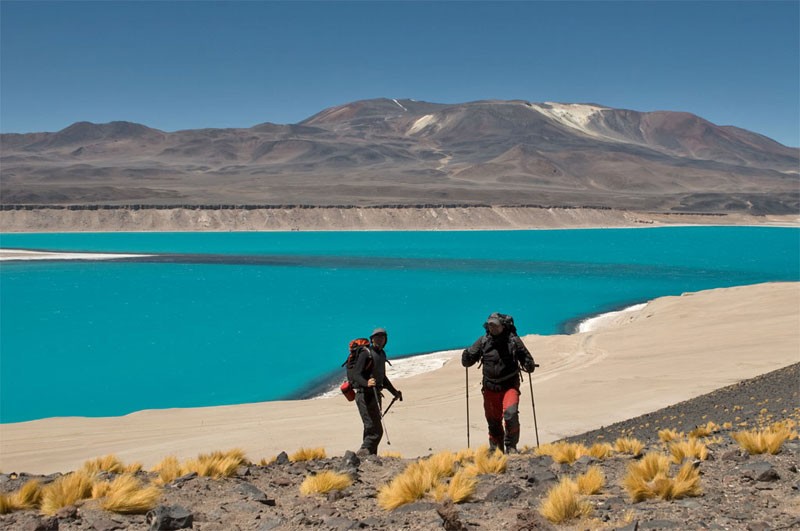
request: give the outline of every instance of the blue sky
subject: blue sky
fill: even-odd
[[[263,122],[296,123],[327,107],[372,97],[407,98],[444,103],[492,99],[522,99],[530,101],[587,102],[642,111],[667,110],[692,112],[718,124],[743,127],[792,146],[800,145],[800,2],[124,2],[24,2],[3,0],[0,4],[0,131],[5,132],[57,131],[76,121],[133,121],[167,131],[207,127],[247,127]]]

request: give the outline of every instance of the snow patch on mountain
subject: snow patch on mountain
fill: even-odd
[[[408,109],[403,106],[403,105],[399,103],[397,99],[393,99],[391,100],[395,103],[405,111],[408,111]]]
[[[594,115],[605,110],[604,107],[582,104],[567,104],[547,102],[543,104],[532,104],[531,107],[539,112],[563,125],[575,129],[592,136],[605,138],[605,136],[589,128],[589,123]]]

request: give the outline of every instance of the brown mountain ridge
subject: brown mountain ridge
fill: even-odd
[[[757,134],[732,126],[719,126],[692,114],[679,112],[640,112],[589,104],[537,103],[522,101],[482,101],[459,104],[443,104],[385,98],[355,102],[327,109],[295,125],[264,123],[248,128],[182,130],[166,132],[129,122],[98,124],[79,122],[55,133],[0,134],[0,201],[4,205],[336,205],[351,206],[428,204],[477,205],[593,206],[613,209],[712,213],[791,214],[800,211],[800,151]]]

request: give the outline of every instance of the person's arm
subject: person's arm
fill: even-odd
[[[475,343],[463,351],[462,356],[461,362],[463,367],[469,367],[473,365],[480,360],[483,350],[482,346],[483,338],[479,338]]]
[[[515,348],[515,354],[517,361],[522,369],[526,372],[531,373],[535,370],[536,365],[532,356],[519,336],[515,335],[511,337]]]
[[[403,400],[402,393],[394,387],[390,380],[389,380],[388,376],[384,376],[384,388],[388,390],[394,397],[401,401]]]
[[[356,387],[364,388],[368,388],[368,381],[364,376],[365,369],[367,364],[370,359],[371,355],[368,349],[362,347],[358,352],[355,365],[353,372],[353,382]]]

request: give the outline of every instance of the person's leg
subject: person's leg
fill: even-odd
[[[380,405],[376,402],[374,394],[370,388],[356,394],[356,401],[364,428],[361,449],[366,450],[371,454],[377,453],[378,446],[383,434],[380,413]]]
[[[505,425],[505,436],[504,443],[507,452],[516,452],[516,447],[519,440],[520,433],[519,412],[518,414],[520,391],[516,388],[506,390],[503,394],[502,402],[503,418]]]
[[[504,452],[503,440],[504,442],[503,413],[503,392],[497,392],[486,389],[482,390],[484,401],[484,410],[488,426],[490,450],[499,449]]]

